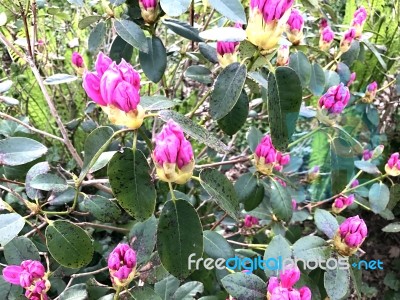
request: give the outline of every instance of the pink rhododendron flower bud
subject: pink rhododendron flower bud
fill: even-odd
[[[363,160],[367,161],[371,159],[372,159],[373,153],[373,151],[366,149],[364,149],[363,152]]]
[[[30,300],[47,300],[48,298],[47,294],[43,294],[37,293],[27,290],[26,289],[25,296],[26,298]]]
[[[269,300],[291,300],[290,296],[289,295],[289,290],[286,288],[280,286],[276,288],[275,288],[271,294],[269,298]]]
[[[319,178],[320,174],[320,168],[319,166],[315,166],[309,170],[307,174],[307,181],[309,182],[313,182]]]
[[[356,179],[353,181],[352,182],[350,186],[352,188],[354,188],[358,186],[359,185],[359,181]]]
[[[347,84],[347,86],[349,86],[355,81],[356,77],[356,73],[354,72],[352,73],[351,74],[349,80]]]
[[[270,279],[269,279],[267,288],[268,292],[272,294],[273,290],[279,286],[280,285],[279,280],[277,277],[270,277]]]
[[[112,60],[102,52],[99,52],[95,64],[95,68],[98,76],[101,78],[104,73],[109,67],[112,63]]]
[[[331,28],[328,26],[323,29],[322,29],[320,37],[319,46],[319,48],[323,51],[327,51],[330,47],[334,39],[335,35]]]
[[[297,201],[294,199],[293,198],[291,202],[292,204],[292,208],[293,210],[297,210]]]
[[[366,238],[368,232],[367,227],[365,223],[359,216],[355,216],[346,219],[340,226],[334,237],[334,245],[339,254],[346,256],[350,256],[356,252]]]
[[[153,160],[155,164],[158,177],[162,180],[168,182],[174,182],[180,184],[184,184],[191,178],[194,167],[194,157],[192,147],[189,141],[186,139],[180,126],[172,120],[169,120],[163,127],[160,133],[156,137],[154,150],[152,154]]]
[[[329,26],[328,24],[328,20],[324,18],[323,17],[320,21],[319,26],[320,32],[324,31],[322,30]]]
[[[332,211],[337,214],[339,213],[349,206],[354,203],[355,198],[353,194],[352,194],[348,196],[340,196],[336,198],[332,205]]]
[[[247,29],[247,36],[249,41],[263,50],[268,51],[276,47],[285,27],[290,15],[290,10],[293,4],[294,0],[250,0],[250,10]]]
[[[354,29],[355,27],[355,38],[357,38],[361,37],[363,29],[363,27],[367,18],[367,13],[364,7],[362,6],[355,11],[351,25]]]
[[[350,93],[348,87],[341,83],[339,85],[330,87],[326,93],[319,99],[319,108],[326,110],[328,114],[340,114],[348,103],[350,99]]]
[[[281,152],[277,151],[276,158],[276,165],[274,167],[276,170],[281,171],[282,171],[283,167],[284,166],[290,163],[290,155],[288,154],[283,155]]]
[[[257,170],[261,173],[267,175],[271,175],[274,168],[278,170],[282,170],[283,166],[289,163],[290,159],[290,155],[287,154],[285,155],[276,150],[272,143],[270,135],[265,135],[258,145],[255,150],[254,159]]]
[[[73,52],[71,60],[73,65],[77,67],[78,68],[83,68],[84,66],[84,62],[83,58],[80,53],[76,52]]]
[[[241,42],[227,41],[217,41],[217,54],[218,60],[222,68],[223,67],[224,68],[229,65],[233,63],[238,61],[238,50],[240,43]],[[240,23],[236,23],[234,28],[242,28],[242,26]]]
[[[340,46],[340,51],[343,53],[347,52],[349,50],[354,39],[356,34],[356,32],[354,28],[351,28],[347,31],[346,31],[341,41]]]
[[[276,64],[279,66],[285,66],[289,64],[289,60],[290,50],[288,45],[281,45],[278,49],[277,53]]]
[[[363,102],[368,103],[372,103],[375,98],[377,92],[378,86],[377,82],[374,81],[367,86],[364,98],[363,97]]]
[[[142,17],[146,23],[151,24],[152,24],[156,21],[158,14],[158,1],[156,0],[139,0],[139,5],[141,9],[141,13]]]
[[[24,271],[21,272],[20,276],[20,280],[19,284],[24,288],[26,288],[32,285],[33,279],[33,277],[25,268]]]
[[[300,271],[298,267],[296,266],[285,266],[284,270],[281,272],[279,278],[280,278],[281,286],[285,288],[291,289],[296,283],[300,278]]]
[[[118,244],[110,254],[108,260],[108,266],[111,278],[114,285],[123,287],[128,285],[134,277],[136,269],[136,252],[127,244],[120,243],[122,244]]]
[[[385,166],[385,170],[388,175],[393,176],[399,176],[400,174],[400,167],[399,152],[396,152],[391,155],[386,165]]]
[[[306,286],[304,286],[299,289],[300,296],[300,300],[310,300],[312,299],[312,295],[311,290]]]
[[[258,225],[259,223],[259,222],[258,218],[248,215],[246,215],[244,221],[244,226],[250,228],[254,226],[254,225]]]
[[[45,274],[45,269],[41,262],[32,260],[26,260],[28,261],[23,261],[20,266],[29,272],[34,278],[43,277]]]
[[[21,274],[24,270],[21,266],[11,265],[6,267],[5,267],[2,272],[2,273],[4,280],[10,283],[15,285],[19,285],[20,283],[20,278]]]
[[[288,39],[293,45],[298,45],[301,41],[303,37],[303,32],[304,20],[302,15],[300,11],[296,9],[292,9],[291,13],[287,22],[286,31]]]

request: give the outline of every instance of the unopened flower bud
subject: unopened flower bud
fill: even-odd
[[[367,18],[367,13],[364,7],[362,6],[355,11],[351,25],[355,30],[355,37],[356,39],[362,36],[363,27]]]
[[[145,22],[149,24],[153,24],[156,20],[158,15],[158,1],[156,0],[139,0],[139,4],[141,11],[142,18],[143,18]]]
[[[378,86],[377,82],[375,81],[374,81],[367,86],[364,98],[363,97],[363,102],[368,103],[372,103],[375,98],[377,92]]]
[[[386,165],[385,166],[385,170],[388,175],[393,176],[399,176],[400,174],[400,165],[399,152],[396,152],[391,155]]]
[[[312,295],[311,290],[306,286],[304,286],[299,289],[300,296],[300,300],[310,300],[312,299]]]
[[[289,56],[290,52],[289,47],[288,45],[281,45],[278,49],[277,53],[276,64],[279,66],[285,66],[289,64]]]
[[[368,232],[365,222],[358,216],[347,218],[342,224],[341,224],[333,239],[336,250],[342,255],[346,256],[350,256],[356,252],[366,238]]]
[[[351,188],[355,188],[359,185],[359,181],[356,179],[353,181],[352,182],[350,186]]]
[[[349,80],[347,84],[348,87],[355,81],[356,77],[356,73],[354,72],[352,73],[351,74]]]
[[[324,29],[329,26],[328,24],[328,20],[324,18],[323,17],[320,21],[319,25],[319,29],[321,33],[323,30]]]
[[[296,283],[300,278],[300,271],[298,267],[296,266],[292,267],[288,267],[290,268],[285,267],[283,271],[280,274],[279,279],[280,277],[281,286],[285,288],[291,289]]]
[[[248,228],[250,228],[254,226],[254,225],[258,225],[259,223],[259,222],[258,218],[248,215],[246,215],[244,221],[244,226]]]
[[[286,31],[288,39],[293,45],[298,45],[301,41],[303,37],[303,32],[304,20],[299,10],[295,9],[292,9],[291,13],[287,22]]]
[[[332,205],[332,211],[337,214],[339,213],[349,206],[354,203],[355,198],[353,194],[352,194],[348,196],[341,196],[337,197]]]
[[[341,83],[339,85],[330,87],[326,93],[319,99],[319,108],[326,110],[328,114],[340,114],[349,102],[350,98],[350,93],[348,87]]]
[[[347,52],[349,50],[354,39],[356,34],[356,32],[354,28],[350,28],[344,35],[341,41],[340,46],[340,51],[343,53]]]
[[[320,37],[319,46],[319,48],[323,51],[328,51],[333,41],[335,36],[334,33],[329,26],[328,26],[323,29],[322,29]]]
[[[363,152],[363,160],[367,161],[371,160],[373,155],[373,151],[366,149],[364,149]]]
[[[110,253],[108,261],[108,266],[111,278],[111,280],[115,286],[126,287],[133,279],[135,274],[136,268],[136,253],[129,245],[121,243]]]
[[[223,67],[224,68],[229,65],[235,62],[237,62],[238,58],[238,50],[240,43],[241,42],[231,41],[217,41],[217,54],[218,60],[222,68]],[[240,23],[236,23],[234,28],[242,28],[242,26]]]
[[[73,52],[71,60],[73,65],[78,68],[83,68],[84,66],[84,62],[83,58],[81,54],[77,52]]]
[[[282,167],[290,162],[290,155],[288,154],[284,155],[280,152],[276,150],[272,142],[270,135],[265,135],[256,148],[254,156],[255,160],[255,165],[258,171],[263,174],[267,175],[271,175],[274,168],[279,171],[280,171],[284,168]]]

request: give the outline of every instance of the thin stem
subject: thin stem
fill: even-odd
[[[153,149],[152,143],[150,139],[147,136],[141,127],[138,130],[138,132],[142,138],[145,142],[150,151],[154,150]]]
[[[212,231],[217,228],[228,215],[226,212],[218,221],[214,223],[210,230]]]
[[[379,92],[389,87],[394,83],[396,82],[396,79],[393,80],[386,85],[381,88],[376,91]]]
[[[96,223],[84,222],[80,222],[82,223],[76,223],[74,224],[83,227],[90,227],[102,229],[107,230],[115,231],[123,233],[129,233],[130,230],[125,228],[122,228],[114,226],[107,225]]]
[[[293,142],[288,145],[288,148],[290,148],[296,145],[302,141],[308,138],[320,130],[321,130],[321,127],[318,127],[316,128],[310,132],[304,135],[295,141]]]
[[[323,69],[326,70],[335,63],[336,63],[338,59],[342,56],[343,53],[340,51],[336,57],[334,57],[334,59],[326,65]]]
[[[371,211],[371,209],[363,204],[356,200],[354,202],[359,205],[366,209],[367,210]]]
[[[195,168],[206,168],[219,166],[224,165],[236,164],[237,163],[246,162],[250,160],[251,158],[251,156],[247,157],[244,157],[233,160],[227,161],[218,162],[214,163],[199,165],[195,165]]]
[[[133,135],[134,135],[132,144],[132,148],[133,152],[136,152],[137,146],[137,141],[138,131],[136,130],[134,130]]]
[[[171,194],[171,198],[174,202],[176,201],[176,197],[175,196],[173,187],[171,182],[168,182],[169,188]]]
[[[192,111],[186,115],[187,117],[192,118],[197,110],[206,100],[210,95],[211,94],[213,90],[211,89],[207,91],[200,101],[198,101],[198,102]]]
[[[121,291],[121,286],[117,286],[115,295],[114,296],[114,300],[118,300],[119,299],[119,295]]]
[[[382,175],[376,178],[372,179],[353,188],[347,189],[346,189],[341,193],[345,193],[355,190],[360,187],[367,185],[376,181],[381,180],[388,176],[388,174],[383,174],[385,175]]]

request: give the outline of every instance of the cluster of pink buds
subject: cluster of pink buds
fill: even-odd
[[[153,24],[156,20],[158,15],[158,0],[139,0],[139,4],[141,11],[142,18],[143,18],[145,22],[149,24]]]
[[[385,170],[388,175],[393,176],[399,176],[400,174],[400,165],[399,152],[396,152],[391,155],[386,165],[385,166]]]
[[[290,154],[282,154],[279,150],[278,152],[272,143],[271,136],[266,134],[257,146],[254,154],[255,160],[255,165],[258,171],[263,174],[267,175],[271,175],[274,168],[279,171],[283,170],[283,166],[288,164],[290,161]]]
[[[217,41],[217,54],[218,60],[222,68],[223,67],[224,68],[229,65],[235,62],[237,62],[238,58],[238,50],[240,43],[241,42],[233,41]],[[242,28],[242,26],[240,23],[236,23],[234,28]]]
[[[299,281],[300,277],[300,270],[295,266],[286,266],[284,270],[280,273],[279,277],[270,277],[267,288],[267,300],[311,300],[312,296],[311,291],[307,286],[304,286],[299,289],[294,288],[294,285]]]
[[[340,114],[349,102],[350,98],[350,93],[348,87],[341,83],[339,85],[330,87],[327,91],[319,100],[319,107],[324,110],[326,110],[328,114]]]
[[[276,64],[279,66],[285,66],[289,64],[289,58],[290,50],[288,45],[280,45],[277,52]]]
[[[177,123],[170,119],[163,127],[160,133],[156,137],[154,150],[152,154],[153,160],[155,164],[158,177],[165,182],[174,182],[180,184],[186,183],[192,177],[194,166],[194,156],[191,144],[185,137],[181,128]]]
[[[259,225],[259,222],[258,218],[248,215],[246,215],[244,221],[244,226],[248,228],[250,228],[254,226],[255,225]]]
[[[346,219],[340,226],[333,239],[334,245],[339,254],[346,256],[350,256],[356,252],[364,241],[368,233],[366,224],[359,216],[355,216]]]
[[[374,100],[377,92],[378,86],[377,82],[374,81],[367,86],[364,98],[363,97],[363,102],[368,103],[372,103]]]
[[[126,126],[133,129],[137,129],[142,125],[145,113],[143,108],[139,105],[140,101],[140,77],[130,64],[123,60],[118,65],[101,52],[98,55],[95,66],[96,71],[93,72],[85,71],[83,75],[83,87],[90,98],[102,107],[113,124],[118,125]]]
[[[108,258],[108,266],[110,274],[111,280],[115,286],[123,287],[128,285],[133,279],[135,274],[136,268],[136,252],[127,244],[120,243],[122,244],[118,244],[110,254]]]
[[[355,11],[351,25],[355,30],[355,38],[357,38],[361,37],[363,29],[363,27],[367,18],[367,13],[364,7],[362,6]]]
[[[296,9],[292,9],[291,13],[287,22],[286,31],[287,36],[289,41],[294,45],[296,45],[300,44],[300,43],[303,38],[303,32],[304,20],[302,15],[300,11]]]
[[[26,290],[25,295],[27,299],[34,300],[47,300],[48,298],[46,293],[50,289],[51,285],[48,279],[48,275],[45,271],[45,269],[41,262],[32,260],[27,260],[18,265],[12,265],[8,266],[3,269],[3,276],[4,280],[12,284],[19,285],[23,287]]]
[[[353,41],[356,35],[356,31],[354,28],[350,28],[349,30],[345,32],[343,37],[340,43],[340,51],[343,53],[347,52],[350,48]]]
[[[373,155],[373,151],[368,149],[364,149],[363,152],[363,160],[367,161],[371,160]]]
[[[290,10],[293,4],[294,0],[282,0],[278,1],[274,0],[250,0],[250,10],[247,28],[246,30],[248,39],[249,41],[260,48],[260,49],[268,51],[276,47],[277,44],[284,31],[290,15]]]
[[[351,205],[352,205],[355,199],[355,196],[352,194],[348,196],[341,196],[337,197],[332,205],[332,211],[337,214],[338,214],[346,208]]]
[[[331,28],[328,25],[322,29],[321,32],[319,44],[319,48],[323,51],[325,51],[329,50],[332,43],[334,39],[335,35]]]

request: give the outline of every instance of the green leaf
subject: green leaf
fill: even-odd
[[[77,80],[78,78],[75,76],[67,74],[56,74],[46,78],[43,82],[47,85],[56,85],[60,84],[73,82]]]
[[[334,138],[331,143],[331,182],[332,194],[337,194],[341,192],[346,187],[348,183],[351,179],[354,172],[354,154],[351,145],[345,140],[341,138]]]
[[[81,284],[72,285],[74,286],[70,287],[60,294],[59,299],[62,300],[86,300],[90,298],[86,289],[86,284],[84,283],[79,283]]]
[[[108,174],[112,190],[120,206],[132,216],[139,220],[146,220],[153,214],[156,202],[156,191],[150,175],[151,169],[147,162],[145,155],[139,150],[134,152],[130,149],[126,148],[121,152],[117,152],[111,160],[108,167]]]
[[[97,15],[90,15],[92,16],[87,16],[81,19],[78,24],[78,28],[80,29],[84,29],[91,25],[92,24],[102,19],[104,17]]]
[[[322,209],[317,209],[315,212],[314,217],[315,223],[318,229],[324,233],[330,238],[332,239],[334,235],[339,227],[339,226],[338,222],[334,216],[327,211]]]
[[[148,48],[148,52],[139,52],[139,61],[142,68],[144,72],[149,79],[155,83],[159,82],[164,74],[167,64],[167,59],[166,50],[161,40],[157,37],[153,36],[147,38]]]
[[[46,240],[46,244],[51,255],[60,265],[70,268],[80,268],[90,263],[92,259],[94,251],[92,241],[85,230],[72,223],[67,221],[57,220],[58,221],[51,222],[46,229],[45,234]]]
[[[236,273],[225,276],[221,281],[222,285],[231,296],[240,300],[245,299],[260,300],[264,300],[266,297],[266,283],[262,279],[257,276],[253,274],[239,273]]]
[[[233,108],[237,102],[242,92],[247,75],[246,66],[238,63],[233,63],[227,67],[221,72],[217,78],[212,95],[210,101],[210,115],[214,120],[218,120],[222,118],[228,114]]]
[[[270,126],[271,136],[273,143],[277,149],[282,150],[286,149],[290,139],[296,127],[296,123],[299,115],[302,98],[302,90],[299,78],[294,70],[288,67],[277,67],[275,74],[270,73],[268,77],[268,111],[270,122]]]
[[[239,178],[235,183],[234,187],[240,203],[244,203],[244,207],[246,211],[250,211],[256,208],[262,201],[264,197],[264,186],[258,182],[258,178],[251,173],[247,173],[240,176]]]
[[[170,300],[175,292],[179,287],[180,283],[179,279],[171,275],[162,280],[156,283],[155,282],[154,288],[155,292],[164,300]]]
[[[247,119],[249,111],[249,101],[246,93],[243,89],[237,102],[230,112],[225,116],[221,119],[218,120],[218,124],[221,129],[227,134],[231,136],[238,132],[242,127],[245,123]]]
[[[163,24],[164,24],[171,30],[175,33],[187,39],[197,42],[202,42],[203,40],[199,35],[199,30],[191,26],[187,23],[178,20],[170,19],[163,19]]]
[[[250,150],[254,153],[256,148],[260,142],[263,137],[263,135],[261,131],[257,128],[252,126],[247,133],[246,138],[250,148]]]
[[[197,293],[203,293],[204,289],[204,287],[203,283],[196,281],[192,281],[184,284],[177,289],[172,298],[174,300],[193,300]]]
[[[289,67],[293,69],[297,74],[301,82],[302,87],[304,88],[308,86],[310,82],[312,69],[311,65],[307,57],[304,53],[299,51],[300,52],[293,53],[290,55],[289,62]]]
[[[125,40],[129,44],[143,52],[148,53],[149,49],[147,41],[143,31],[137,24],[131,21],[127,20],[115,20],[114,25],[115,29],[120,37]]]
[[[268,83],[267,79],[259,72],[253,71],[248,73],[248,77],[254,81],[267,90],[268,88]]]
[[[41,162],[37,164],[36,164],[32,167],[29,170],[26,175],[25,185],[25,189],[28,197],[31,199],[42,199],[44,196],[42,192],[42,191],[35,189],[31,187],[31,183],[32,179],[38,175],[43,174],[44,174],[50,171],[50,166],[48,162]]]
[[[217,53],[215,48],[205,43],[201,42],[200,44],[199,42],[199,48],[200,52],[206,59],[212,63],[218,63],[218,60]]]
[[[306,261],[315,260],[313,259],[325,260],[329,259],[331,254],[331,249],[324,239],[316,236],[307,236],[301,238],[294,243],[293,246],[294,257]]]
[[[228,151],[228,147],[218,138],[213,135],[207,130],[200,126],[196,124],[190,119],[174,111],[162,111],[158,114],[162,120],[166,122],[170,119],[172,119],[180,125],[185,133],[189,135],[193,138],[199,142],[203,143],[213,149],[221,153],[225,153]]]
[[[100,21],[93,29],[90,33],[88,41],[88,51],[93,54],[97,52],[105,38],[106,34],[106,23],[102,21]]]
[[[8,214],[1,214],[0,217],[0,243],[3,247],[4,246],[10,242],[14,237],[16,237],[23,228],[25,224],[25,220],[23,217],[16,213],[10,213]]]
[[[223,259],[228,259],[235,256],[235,254],[233,250],[229,244],[223,236],[214,231],[211,231],[207,230],[209,231],[204,231],[204,252],[210,257],[214,259],[225,258]]]
[[[150,300],[162,300],[160,296],[156,294],[157,293],[150,288],[148,287],[135,287],[135,288],[131,290],[130,294],[132,295],[134,300],[145,300],[143,299]]]
[[[0,95],[0,102],[3,102],[9,105],[17,105],[19,104],[19,100],[16,99],[11,97],[3,96]]]
[[[146,110],[151,111],[155,111],[168,109],[173,107],[177,104],[165,97],[157,95],[158,96],[142,96],[141,98],[140,105]]]
[[[267,267],[264,268],[264,271],[267,277],[276,276],[278,272],[279,267],[284,267],[282,266],[278,266],[278,259],[281,255],[283,261],[287,259],[292,257],[292,250],[290,245],[286,239],[281,235],[275,235],[270,242],[264,253],[264,260],[272,259],[276,259],[276,265],[271,264],[273,263],[268,263]]]
[[[392,223],[388,225],[383,228],[382,227],[382,231],[386,232],[390,232],[394,233],[396,232],[400,232],[400,222],[396,222]]]
[[[35,189],[47,191],[61,192],[67,189],[68,187],[66,180],[54,174],[47,173],[45,174],[40,174],[34,177],[30,182],[30,186]]]
[[[188,263],[189,256],[193,254],[193,258],[198,258],[202,257],[203,251],[203,236],[202,227],[197,213],[191,204],[184,200],[167,201],[162,210],[159,220],[157,235],[157,248],[162,264],[169,273],[179,278],[185,278],[191,274],[194,270],[189,268]]]
[[[351,44],[350,49],[341,55],[341,61],[347,65],[349,67],[351,67],[356,59],[358,58],[360,51],[360,42],[356,40],[354,40]]]
[[[382,67],[386,72],[387,68],[387,65],[385,61],[383,59],[381,55],[377,49],[372,43],[365,39],[362,40],[362,41],[371,51],[375,56]]]
[[[232,184],[225,175],[221,174],[218,170],[214,169],[205,169],[200,173],[201,183],[202,187],[207,191],[215,202],[230,216],[236,220],[238,220],[240,216],[239,209],[239,204],[235,190]]]
[[[188,10],[189,6],[190,6],[191,0],[160,0],[160,3],[161,7],[166,14],[173,17],[177,17],[179,16]]]
[[[336,70],[340,78],[340,81],[346,85],[349,81],[351,74],[351,72],[348,66],[345,64],[341,62],[340,61],[337,65],[337,70]]]
[[[388,209],[393,210],[393,209],[400,200],[400,184],[395,184],[391,186],[390,191],[390,198],[389,202],[387,206]]]
[[[273,212],[279,220],[288,221],[291,219],[293,212],[291,196],[288,192],[287,188],[282,186],[278,181],[271,180],[271,195],[270,199],[271,207]]]
[[[152,215],[150,218],[142,222],[137,222],[132,228],[129,234],[130,239],[128,240],[133,240],[132,245],[131,243],[132,248],[136,251],[137,255],[137,263],[140,264],[146,263],[149,259],[154,249],[156,243],[156,239],[157,225],[158,220]]]
[[[0,82],[0,94],[4,93],[10,89],[12,87],[13,83],[11,80],[7,80]]]
[[[372,163],[368,161],[358,160],[359,161],[355,161],[354,164],[357,168],[369,174],[379,174],[380,172],[378,168]]]
[[[390,191],[388,187],[384,184],[380,182],[378,183],[373,184],[369,191],[369,200],[371,208],[371,210],[375,213],[379,213],[383,211],[386,207],[389,201],[390,197]]]
[[[309,87],[314,96],[320,96],[323,94],[325,87],[325,75],[324,71],[320,65],[316,63],[312,63],[311,74],[310,83]]]
[[[203,66],[195,65],[196,66],[191,66],[185,71],[184,76],[192,80],[194,80],[204,84],[210,84],[214,81],[211,77],[212,73],[209,69]]]
[[[246,15],[243,6],[239,0],[232,0],[228,1],[218,0],[210,0],[209,2],[212,7],[221,14],[231,21],[235,23],[247,24]]]
[[[119,36],[117,35],[113,42],[112,43],[110,51],[110,58],[117,63],[120,63],[122,59],[129,62],[131,60],[133,52],[133,46],[128,43],[123,39]]]
[[[34,140],[28,138],[20,137],[13,137],[0,140],[0,165],[16,166],[28,163],[37,159],[47,153],[47,148],[40,143]]]
[[[14,300],[21,299],[20,297],[22,297],[23,291],[22,287],[18,285],[14,285],[5,281],[1,275],[0,277],[0,299]]]
[[[333,300],[339,300],[346,296],[350,286],[350,274],[348,269],[328,269],[324,275],[324,286],[329,297]]]
[[[325,70],[325,75],[326,81],[325,90],[326,90],[331,87],[339,84],[340,83],[340,79],[339,75],[335,72],[330,70]]]
[[[22,237],[17,237],[13,239],[8,243],[4,247],[4,257],[9,265],[20,265],[22,261],[27,260],[35,260],[40,261],[40,257],[39,252],[34,243],[28,238],[21,236]]]
[[[113,156],[116,152],[117,151],[106,151],[101,154],[98,159],[89,170],[89,173],[93,173],[101,169],[107,165]]]
[[[97,128],[90,133],[86,139],[84,147],[84,159],[83,166],[81,172],[80,177],[84,177],[87,173],[91,167],[90,165],[93,159],[99,150],[105,145],[110,142],[111,142],[111,138],[114,133],[113,129],[110,127],[103,126]]]
[[[121,216],[121,211],[117,205],[112,201],[104,197],[97,195],[92,195],[84,199],[83,203],[86,210],[90,212],[96,219],[102,222],[114,222],[118,220]]]

